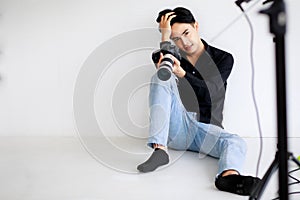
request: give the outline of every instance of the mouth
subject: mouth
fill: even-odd
[[[184,48],[186,51],[190,51],[192,49],[193,45],[185,45]]]

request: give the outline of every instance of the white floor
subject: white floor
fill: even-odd
[[[162,199],[166,200],[189,199],[232,200],[247,199],[249,198],[219,191],[214,186],[214,178],[217,168],[217,160],[209,157],[190,152],[178,152],[170,150],[172,160],[171,164],[152,173],[142,174],[136,173],[135,166],[146,159],[147,155],[138,155],[138,159],[134,157],[121,158],[118,165],[111,164],[110,168],[103,162],[85,148],[77,137],[54,138],[48,137],[0,137],[0,200],[113,200],[117,199],[142,200]],[[252,138],[245,138],[248,144],[248,155],[244,174],[254,175],[255,171],[258,152],[258,139]],[[259,176],[263,175],[273,159],[276,148],[276,138],[264,138],[264,149]],[[274,173],[261,199],[274,199],[277,195],[277,179],[278,173]],[[290,138],[289,143],[290,150],[296,156],[300,155],[300,138]],[[104,160],[110,158],[110,149],[108,148],[101,153],[105,155]],[[300,185],[290,186],[290,192],[300,191]],[[290,169],[295,169],[296,165],[289,160]],[[300,199],[300,194],[289,197],[291,199]],[[300,172],[295,172],[294,176],[300,179]],[[141,145],[137,148],[145,150],[145,146]],[[125,166],[119,163],[126,163]]]

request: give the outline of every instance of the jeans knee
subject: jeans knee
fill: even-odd
[[[247,150],[247,144],[245,140],[239,136],[237,135],[233,135],[231,140],[230,143],[230,144],[234,145],[235,148],[240,150],[242,153],[246,154]]]
[[[159,80],[157,74],[155,73],[156,74],[152,75],[151,79],[151,83],[157,83]]]
[[[174,84],[177,85],[177,80],[175,79],[177,79],[175,75],[173,73],[171,77],[169,77],[171,78],[165,81],[160,79],[159,78],[157,75],[157,73],[155,73],[151,78],[151,83],[153,83],[161,85],[166,85],[170,86]]]
[[[247,144],[245,140],[239,136],[236,136],[238,141],[238,143],[237,141],[238,145],[242,152],[246,154],[247,152]]]

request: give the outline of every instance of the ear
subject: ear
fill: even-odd
[[[195,31],[199,31],[199,26],[198,22],[195,22],[194,24],[194,28],[197,30]]]

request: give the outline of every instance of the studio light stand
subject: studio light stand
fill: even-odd
[[[286,89],[285,56],[285,44],[286,22],[286,17],[285,4],[283,0],[268,0],[263,3],[271,3],[272,5],[267,9],[260,11],[260,13],[268,15],[270,18],[270,31],[274,36],[276,63],[276,81],[277,103],[277,125],[278,137],[277,150],[275,158],[260,182],[252,192],[249,199],[252,200],[256,200],[260,199],[269,180],[272,174],[279,168],[279,196],[280,200],[289,200],[288,183],[288,160],[292,160],[300,167],[299,161],[294,157],[292,153],[288,152],[287,135],[287,125],[286,102]]]

